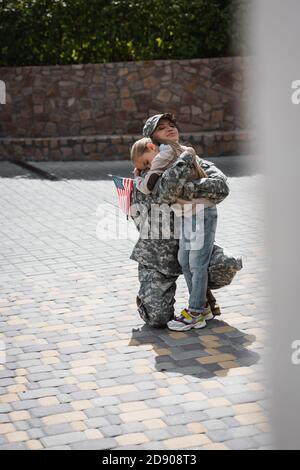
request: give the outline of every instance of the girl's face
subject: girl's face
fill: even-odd
[[[147,149],[143,154],[138,157],[135,163],[135,167],[139,170],[141,171],[146,169],[150,169],[151,163],[152,161],[159,152],[159,148],[155,145],[153,144],[147,144]]]
[[[167,119],[161,119],[155,131],[152,135],[152,139],[153,138],[159,142],[162,142],[166,140],[170,140],[176,142],[180,141],[179,140],[179,135],[178,130],[173,122],[172,122]]]

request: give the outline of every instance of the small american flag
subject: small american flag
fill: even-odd
[[[119,176],[109,175],[112,177],[116,187],[118,196],[119,206],[122,211],[127,215],[131,215],[130,211],[131,199],[133,183],[133,179],[120,177]]]

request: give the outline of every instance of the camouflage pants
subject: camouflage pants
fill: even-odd
[[[177,275],[164,275],[153,267],[148,267],[139,263],[138,266],[138,274],[140,285],[139,293],[136,300],[139,313],[141,317],[149,326],[161,328],[166,326],[167,322],[173,318],[174,314],[174,310]],[[242,269],[242,259],[225,254],[223,249],[217,245],[214,245],[208,269],[208,285],[207,298],[212,308],[216,301],[210,289],[218,289],[230,284],[238,271]],[[221,313],[216,311],[213,314],[218,315]]]
[[[150,326],[153,327],[162,328],[166,326],[167,322],[173,318],[174,314],[174,308],[177,276],[166,276],[155,269],[138,264],[138,274],[140,285],[139,293],[136,300],[139,314],[144,321]]]

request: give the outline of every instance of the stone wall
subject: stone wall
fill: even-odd
[[[129,147],[134,140],[140,137],[143,123],[149,115],[165,112],[172,112],[176,115],[183,138],[195,145],[199,153],[209,155],[233,154],[249,152],[249,119],[244,105],[249,95],[246,79],[253,69],[253,58],[229,58],[130,62],[106,64],[89,64],[65,66],[45,66],[0,68],[0,79],[5,82],[7,93],[5,105],[0,105],[0,159],[16,158],[27,160],[104,160],[129,158]]]

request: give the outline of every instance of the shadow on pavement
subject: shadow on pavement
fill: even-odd
[[[259,354],[247,349],[257,338],[253,335],[249,335],[227,324],[226,322],[218,320],[211,320],[205,329],[199,330],[191,330],[187,332],[173,332],[167,329],[154,329],[145,324],[141,328],[132,330],[132,336],[129,345],[138,347],[147,344],[151,344],[156,354],[155,363],[156,370],[160,372],[165,371],[178,372],[184,375],[190,375],[200,378],[223,377],[227,375],[229,370],[238,367],[250,366],[257,363],[260,358]]]

